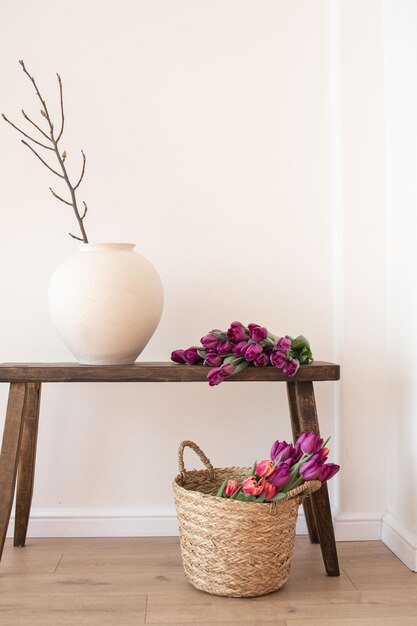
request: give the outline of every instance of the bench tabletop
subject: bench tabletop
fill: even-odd
[[[42,382],[205,382],[209,368],[201,365],[183,365],[170,362],[137,362],[131,365],[81,365],[77,363],[0,363],[0,382],[29,382],[33,381]],[[300,367],[295,377],[289,378],[279,369],[272,367],[259,368],[255,367],[248,367],[240,373],[229,378],[226,382],[266,381],[279,382],[333,381],[340,379],[340,365],[319,361],[314,361],[310,364]]]

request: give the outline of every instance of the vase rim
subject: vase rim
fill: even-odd
[[[86,251],[86,252],[98,250],[104,250],[108,249],[124,251],[130,251],[135,248],[136,244],[132,243],[107,242],[106,242],[102,242],[98,243],[91,243],[83,244],[80,248],[81,251]]]

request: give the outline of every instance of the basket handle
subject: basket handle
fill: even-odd
[[[287,500],[291,499],[298,498],[299,502],[301,503],[303,499],[319,489],[323,484],[319,481],[315,480],[311,480],[306,482],[299,486],[289,491],[286,496],[283,500]]]
[[[178,463],[181,476],[184,477],[186,470],[185,470],[183,454],[186,447],[192,448],[204,465],[209,472],[211,477],[214,478],[215,474],[214,469],[209,459],[199,447],[199,446],[192,441],[186,440],[181,442],[178,451]]]

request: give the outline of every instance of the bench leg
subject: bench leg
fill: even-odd
[[[9,393],[0,459],[0,560],[3,551],[14,495],[18,462],[23,426],[27,389],[26,383],[17,382],[19,383],[11,383]]]
[[[306,516],[307,524],[311,524],[311,535],[309,526],[310,540],[318,538],[321,548],[324,563],[326,571],[329,576],[339,576],[340,574],[329,499],[328,494],[327,484],[323,484],[321,488],[309,497],[311,510]],[[301,431],[311,431],[320,434],[313,386],[313,382],[288,382],[287,386],[292,420],[295,424],[298,416],[298,426]]]
[[[287,391],[290,411],[293,441],[295,442],[301,433],[302,429],[300,423],[300,416],[297,402],[296,387],[295,388],[296,383],[289,382],[287,385]],[[316,544],[320,543],[313,507],[309,496],[303,500],[303,505],[308,532],[311,543]]]
[[[19,461],[16,497],[16,507],[14,537],[14,546],[24,546],[25,544],[31,506],[33,491],[35,469],[36,451],[38,427],[41,389],[41,383],[31,382],[27,384],[27,394]]]

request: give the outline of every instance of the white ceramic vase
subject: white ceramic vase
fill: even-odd
[[[111,365],[133,363],[144,348],[158,326],[163,308],[163,290],[160,278],[153,265],[134,250],[135,245],[126,243],[103,243],[99,244],[83,244],[77,253],[60,264],[52,276],[49,291],[49,306],[52,319],[65,343],[80,364]]]

